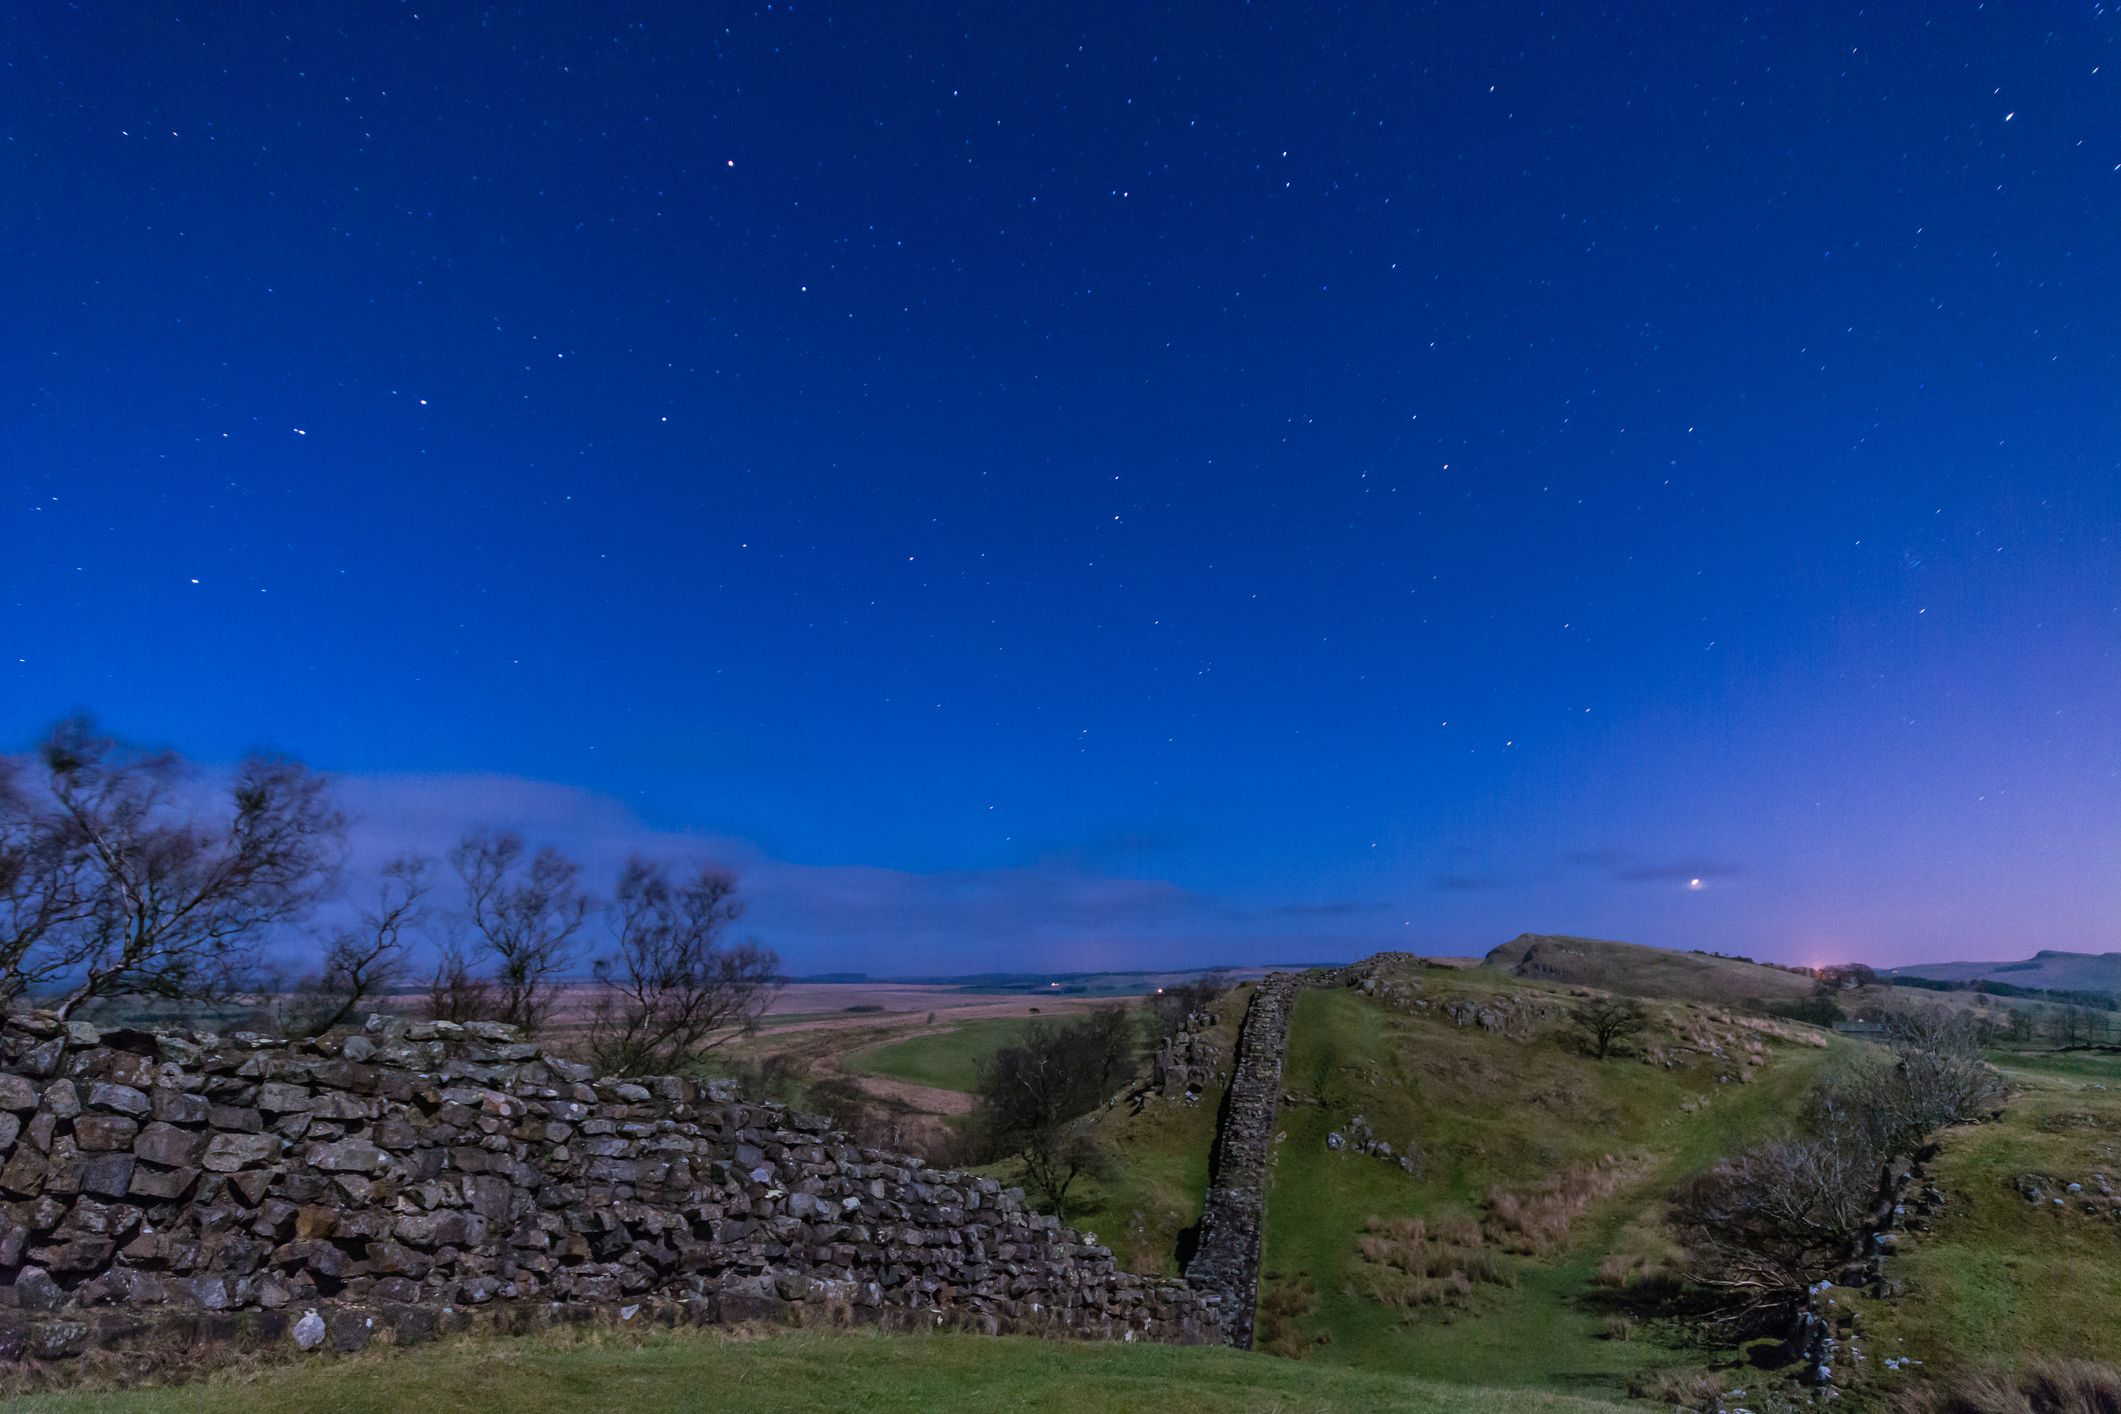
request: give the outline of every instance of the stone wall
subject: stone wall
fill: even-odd
[[[367,1032],[306,1043],[256,1036],[109,1031],[27,1015],[0,1022],[0,1361],[150,1345],[173,1328],[192,1337],[358,1348],[383,1329],[406,1341],[477,1319],[507,1326],[589,1318],[873,1322],[1184,1342],[1220,1340],[1220,1300],[1181,1282],[1120,1272],[1108,1250],[1038,1213],[989,1178],[927,1170],[917,1160],[857,1147],[822,1118],[738,1099],[728,1088],[672,1078],[611,1082],[494,1026],[371,1020]]]
[[[1263,980],[1255,991],[1241,1027],[1231,1081],[1224,1100],[1196,1250],[1184,1273],[1195,1289],[1218,1296],[1224,1314],[1222,1336],[1231,1345],[1248,1350],[1252,1346],[1265,1206],[1265,1187],[1281,1089],[1289,1012],[1304,981],[1299,974],[1275,973]]]

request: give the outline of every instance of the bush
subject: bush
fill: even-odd
[[[1854,1256],[1884,1198],[1884,1170],[1895,1154],[1912,1152],[1941,1128],[1980,1117],[2003,1097],[2000,1078],[1980,1058],[1978,1026],[1968,1016],[1939,1010],[1904,1013],[1893,1021],[1894,1064],[1857,1066],[1815,1094],[1797,1136],[1739,1152],[1686,1185],[1674,1199],[1674,1217],[1690,1252],[1689,1273],[1702,1287],[1725,1298],[1726,1317],[1753,1322],[1777,1322],[1797,1310],[1808,1284]]]

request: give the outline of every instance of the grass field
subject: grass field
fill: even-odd
[[[994,1052],[1020,1038],[1034,1018],[1005,1017],[973,1020],[949,1030],[914,1037],[854,1052],[842,1059],[841,1068],[851,1073],[878,1075],[928,1087],[971,1093],[976,1092],[980,1069]]]
[[[1126,1269],[1153,1274],[1179,1274],[1179,1236],[1198,1222],[1207,1188],[1218,1111],[1226,1090],[1230,1060],[1250,989],[1230,992],[1221,1006],[1222,1021],[1210,1036],[1223,1059],[1221,1078],[1193,1102],[1152,1100],[1137,1114],[1124,1104],[1095,1116],[1091,1127],[1098,1140],[1117,1160],[1107,1171],[1083,1182],[1080,1199],[1071,1193],[1068,1221],[1078,1229],[1096,1233]]]
[[[2121,1349],[2121,1223],[2097,1189],[2101,1174],[2121,1192],[2121,1056],[2080,1053],[2026,1056],[1998,1052],[1990,1057],[2019,1090],[2000,1120],[1948,1131],[1932,1168],[1933,1180],[1947,1201],[1931,1232],[1910,1233],[1887,1271],[1907,1289],[1898,1300],[1877,1301],[1850,1294],[1871,1336],[1870,1381],[1890,1385],[1896,1380],[1880,1368],[1885,1356],[1913,1356],[1926,1376],[1951,1380],[1980,1367],[2013,1368],[2035,1352],[2052,1357],[2115,1360]],[[2043,1181],[2036,1199],[2028,1199],[2020,1183],[2029,1176]],[[2070,1181],[2083,1185],[2078,1195],[2066,1192]]]
[[[1614,1252],[1656,1249],[1662,1198],[1680,1178],[1786,1121],[1831,1049],[1794,1043],[1767,1045],[1749,1083],[1718,1083],[1717,1076],[1741,1069],[1736,1061],[1655,1065],[1631,1057],[1596,1061],[1578,1051],[1553,1023],[1527,1025],[1521,1039],[1449,1023],[1439,1013],[1442,1002],[1503,992],[1535,1005],[1565,1000],[1552,990],[1476,974],[1417,973],[1429,1010],[1396,1010],[1350,990],[1307,991],[1294,1012],[1284,1083],[1299,1102],[1284,1106],[1268,1214],[1262,1329],[1279,1328],[1310,1363],[1418,1370],[1432,1377],[1612,1397],[1623,1393],[1633,1374],[1710,1359],[1671,1325],[1636,1322],[1623,1339],[1609,1338],[1606,1317],[1617,1313],[1616,1298],[1592,1280],[1601,1263]],[[1379,1297],[1378,1272],[1357,1252],[1369,1219],[1417,1218],[1470,1230],[1483,1219],[1493,1187],[1522,1187],[1615,1155],[1614,1191],[1588,1203],[1564,1240],[1538,1257],[1486,1251],[1506,1280],[1479,1282],[1461,1299],[1407,1306]],[[1376,1135],[1421,1158],[1415,1177],[1380,1159],[1326,1145],[1359,1112]],[[1706,1025],[1706,1008],[1674,1008],[1668,1013],[1689,1025]]]
[[[1322,1368],[1225,1350],[951,1335],[781,1334],[751,1340],[699,1332],[656,1332],[639,1339],[486,1339],[266,1368],[168,1389],[36,1396],[9,1404],[21,1414],[392,1414],[442,1410],[502,1414],[571,1414],[583,1410],[756,1412],[858,1410],[884,1414],[921,1414],[942,1409],[1017,1411],[1280,1411],[1391,1410],[1419,1414],[1598,1414],[1616,1405],[1474,1389],[1365,1371]]]
[[[1531,979],[1586,985],[1637,997],[1691,1000],[1732,1005],[1751,1000],[1786,1000],[1807,996],[1815,986],[1813,978],[1744,960],[1604,940],[1525,934],[1489,952],[1483,966]]]

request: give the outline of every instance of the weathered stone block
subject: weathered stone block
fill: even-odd
[[[133,1169],[129,1192],[135,1196],[166,1200],[182,1197],[198,1179],[201,1171],[195,1167],[160,1169],[144,1164]]]
[[[79,1187],[85,1192],[111,1197],[121,1197],[127,1195],[136,1166],[133,1154],[120,1151],[94,1154],[84,1157]]]
[[[312,1107],[315,1099],[307,1089],[289,1083],[270,1081],[260,1086],[255,1107],[266,1113],[281,1113],[305,1111]]]
[[[166,1122],[156,1121],[143,1128],[133,1140],[133,1151],[141,1159],[170,1168],[189,1166],[196,1162],[204,1143],[205,1136],[178,1128]]]
[[[148,1096],[144,1091],[130,1085],[98,1080],[89,1086],[86,1097],[87,1107],[134,1117],[145,1117],[150,1113],[152,1106]]]
[[[278,1156],[282,1142],[276,1137],[262,1134],[237,1134],[224,1133],[215,1135],[208,1141],[200,1162],[205,1169],[216,1172],[233,1172],[268,1162]]]
[[[74,1121],[73,1136],[74,1145],[84,1151],[95,1152],[125,1149],[132,1145],[140,1127],[136,1120],[127,1117],[111,1115],[84,1115]]]

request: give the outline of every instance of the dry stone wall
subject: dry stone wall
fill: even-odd
[[[1265,1186],[1281,1091],[1289,1012],[1304,981],[1300,974],[1275,973],[1263,980],[1253,995],[1241,1027],[1231,1081],[1225,1097],[1195,1253],[1185,1268],[1186,1279],[1198,1290],[1218,1297],[1223,1314],[1222,1338],[1243,1350],[1252,1347],[1265,1208]]]
[[[578,1319],[857,1321],[1184,1342],[1222,1339],[1218,1293],[1119,1271],[1109,1250],[1040,1214],[990,1178],[929,1170],[913,1159],[858,1147],[820,1117],[741,1100],[727,1087],[672,1078],[615,1082],[521,1040],[506,1027],[371,1019],[368,1031],[309,1043],[254,1036],[107,1031],[32,1015],[0,1021],[0,1360],[64,1359],[94,1348],[147,1348],[170,1337],[357,1348],[385,1329],[404,1342],[480,1320],[511,1327]]]

